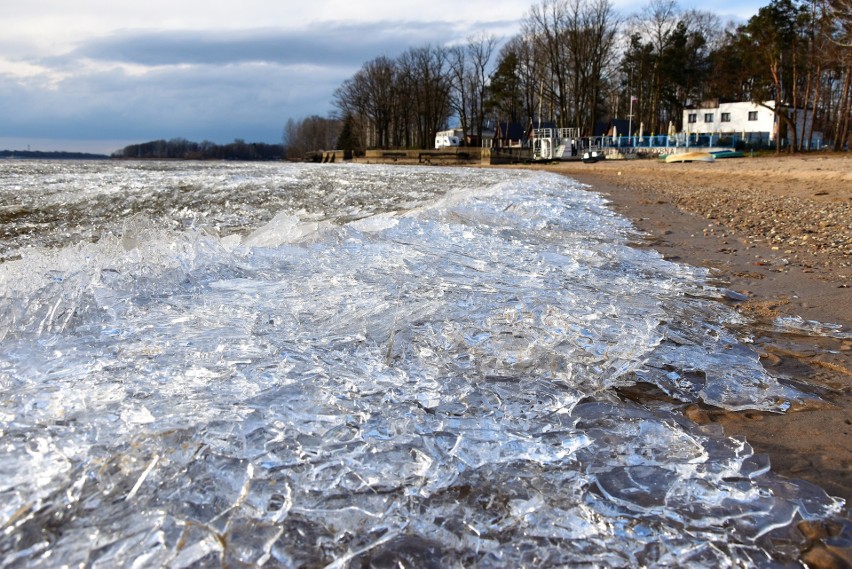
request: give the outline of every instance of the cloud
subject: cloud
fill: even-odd
[[[0,137],[57,138],[68,132],[81,139],[93,138],[143,140],[178,137],[219,142],[242,138],[253,141],[278,142],[287,119],[315,115],[326,116],[333,112],[332,93],[364,63],[381,55],[396,56],[407,48],[461,41],[476,31],[508,26],[508,22],[456,25],[444,22],[380,22],[316,24],[299,30],[260,28],[245,30],[124,31],[86,40],[65,54],[35,60],[27,76],[0,73],[0,104],[8,118],[0,128]]]
[[[146,140],[160,138],[184,137],[196,140],[208,139],[223,143],[238,137],[255,141],[278,142],[281,137],[281,130],[288,117],[299,117],[311,114],[327,115],[330,111],[330,95],[339,84],[344,71],[337,68],[321,68],[260,63],[246,63],[219,66],[207,65],[173,66],[152,69],[143,74],[131,74],[117,68],[73,74],[60,81],[54,89],[42,89],[37,82],[4,82],[0,92],[0,103],[8,117],[0,135],[54,138],[60,133],[72,132],[80,139],[100,138]]]
[[[214,0],[72,3],[56,0],[11,3],[0,22],[0,140],[59,139],[140,141],[172,137],[229,142],[235,138],[278,143],[286,119],[330,114],[334,90],[368,61],[380,56],[395,57],[409,48],[460,43],[481,31],[507,38],[519,32],[521,20],[537,0],[429,0],[376,0],[367,8],[351,0],[314,0],[299,3],[264,0],[246,3],[236,10],[232,1]],[[626,0],[616,0],[616,6],[628,12],[636,7]],[[735,5],[746,9],[749,1]],[[729,0],[720,6],[735,6]]]
[[[408,47],[428,44],[437,45],[463,38],[473,32],[470,25],[462,26],[446,22],[379,21],[360,23],[326,23],[297,30],[266,28],[243,30],[135,31],[115,32],[108,36],[90,40],[69,53],[42,61],[45,65],[60,66],[83,59],[105,62],[117,62],[147,66],[194,64],[207,65],[223,65],[253,62],[264,62],[284,65],[309,64],[344,66],[356,66],[379,55],[396,55]],[[490,27],[505,27],[505,23],[493,22],[481,24]]]

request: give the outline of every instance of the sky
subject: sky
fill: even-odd
[[[254,142],[280,143],[286,120],[333,113],[333,92],[366,62],[382,55],[394,58],[410,47],[458,44],[481,32],[505,38],[516,35],[535,0],[241,0],[130,0],[31,0],[5,3],[0,18],[0,150],[67,150],[109,154],[130,144],[159,139],[183,138],[224,144],[239,139]],[[705,2],[681,0],[679,6],[715,12],[724,20],[746,20],[769,1],[752,0]],[[644,4],[613,0],[621,14],[637,13]]]

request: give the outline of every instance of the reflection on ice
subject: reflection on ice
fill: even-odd
[[[675,400],[739,409],[782,411],[802,394],[773,380],[726,326],[738,318],[705,290],[702,271],[666,262],[653,252],[628,248],[629,225],[565,178],[537,173],[474,170],[272,166],[255,169],[183,165],[97,174],[120,183],[117,190],[91,187],[91,171],[66,179],[94,203],[88,223],[103,225],[102,239],[55,248],[35,233],[33,249],[18,249],[0,269],[0,427],[2,486],[0,557],[4,565],[67,564],[190,566],[199,563],[358,566],[398,561],[417,566],[625,565],[666,564],[712,567],[793,559],[802,542],[796,521],[831,517],[842,505],[813,486],[776,479],[747,443],[686,421],[672,404],[638,405],[618,398],[616,388],[641,381],[656,385]],[[139,196],[177,180],[211,188],[217,199],[209,209],[179,196],[161,210],[110,221],[110,199],[141,203]],[[254,211],[231,225],[245,236],[221,230],[223,215]],[[189,223],[174,224],[177,203]],[[293,194],[276,195],[283,177]]]

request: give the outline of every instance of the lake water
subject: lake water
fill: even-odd
[[[843,504],[814,486],[777,477],[747,443],[683,418],[680,407],[696,401],[728,409],[784,410],[806,396],[770,377],[738,330],[741,321],[700,269],[666,261],[654,251],[629,246],[639,236],[598,196],[566,177],[533,171],[345,165],[6,161],[0,163],[0,522],[0,563],[4,566],[195,566],[467,567],[687,565],[693,567],[758,566],[795,560],[804,544],[795,524],[834,517]],[[632,402],[618,391],[641,380],[666,392],[670,401]]]

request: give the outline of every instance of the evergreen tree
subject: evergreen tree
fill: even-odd
[[[361,152],[359,137],[356,132],[356,127],[354,117],[350,114],[347,113],[344,118],[342,128],[337,143],[337,149],[342,150],[356,154]]]

